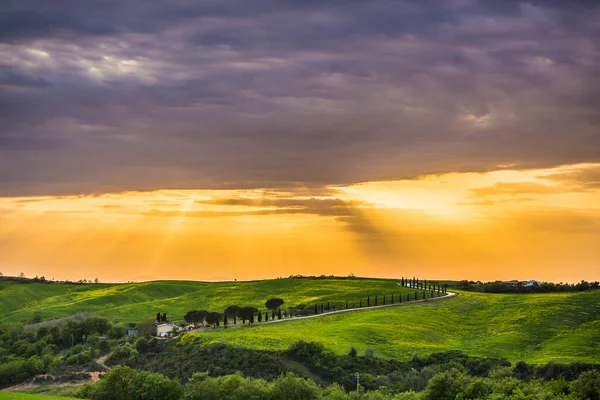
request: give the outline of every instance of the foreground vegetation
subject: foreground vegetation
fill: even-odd
[[[284,399],[288,400],[329,399],[363,399],[367,400],[390,399],[415,399],[432,400],[455,399],[582,399],[597,399],[600,395],[600,374],[596,369],[582,372],[575,380],[568,382],[563,378],[552,380],[523,380],[516,377],[513,369],[509,367],[502,367],[491,370],[485,377],[471,376],[461,365],[439,364],[428,370],[431,375],[427,382],[425,389],[419,392],[410,391],[398,392],[382,383],[378,389],[366,392],[360,385],[353,391],[347,392],[339,383],[322,387],[312,380],[289,374],[283,375],[271,381],[261,379],[243,377],[239,374],[211,377],[205,373],[195,373],[184,386],[160,374],[136,371],[127,367],[119,367],[114,369],[98,384],[87,385],[79,392],[79,396],[95,400],[121,400],[184,399],[188,400],[221,399]]]
[[[158,312],[166,312],[176,322],[182,321],[185,314],[190,310],[199,309],[223,312],[226,307],[233,305],[260,307],[270,298],[277,297],[285,299],[286,306],[311,305],[317,303],[328,303],[339,308],[344,307],[347,301],[358,306],[360,301],[366,302],[368,296],[387,295],[389,300],[392,294],[399,296],[414,295],[414,290],[399,286],[396,280],[370,279],[281,279],[247,282],[221,282],[159,281],[125,284],[5,283],[0,283],[0,321],[20,321],[26,323],[69,316],[79,313],[91,313],[111,319],[116,318],[124,322],[139,322],[151,318]]]
[[[72,397],[52,396],[43,395],[12,392],[0,392],[0,400],[76,400]]]
[[[352,312],[313,319],[291,321],[281,324],[259,325],[251,328],[207,330],[197,334],[204,343],[223,343],[257,349],[283,350],[298,340],[318,341],[338,355],[347,353],[352,346],[363,352],[369,347],[380,357],[406,360],[417,354],[421,355],[450,350],[460,350],[471,355],[494,357],[504,357],[514,362],[522,360],[535,363],[584,361],[591,362],[600,362],[600,291],[591,292],[513,295],[503,294],[486,294],[463,292],[456,297],[436,302],[427,302],[388,308]]]

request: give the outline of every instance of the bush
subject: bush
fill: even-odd
[[[136,400],[171,400],[178,399],[182,396],[183,392],[181,385],[177,382],[169,379],[161,374],[146,372],[140,372],[135,375],[131,381],[129,388],[129,399]]]
[[[300,400],[312,399],[317,398],[321,391],[314,381],[298,377],[291,373],[279,378],[274,381],[271,392],[271,397],[275,399]]]
[[[578,399],[600,400],[600,373],[596,370],[590,370],[592,371],[587,371],[580,374],[579,378],[572,382],[571,386],[571,390],[574,397]]]

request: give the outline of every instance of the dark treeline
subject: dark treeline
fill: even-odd
[[[600,283],[596,281],[592,282],[582,281],[576,284],[563,283],[541,282],[527,283],[527,281],[523,282],[512,282],[496,281],[483,283],[479,282],[463,280],[453,285],[456,289],[490,293],[537,293],[560,292],[576,292],[592,290],[596,290],[600,288]]]
[[[98,278],[93,279],[81,279],[74,281],[69,280],[59,281],[61,280],[48,279],[44,276],[36,276],[32,278],[28,278],[23,275],[18,277],[12,276],[4,276],[0,275],[0,283],[13,283],[26,284],[31,283],[54,284],[72,284],[76,285],[81,284],[98,284],[100,283]]]

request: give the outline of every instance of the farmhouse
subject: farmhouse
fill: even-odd
[[[177,329],[177,326],[172,324],[166,323],[165,324],[161,324],[156,326],[156,336],[161,337],[167,337],[172,336],[174,328],[175,329]]]

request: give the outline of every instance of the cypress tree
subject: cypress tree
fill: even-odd
[[[404,286],[405,285],[404,281],[404,277],[402,277],[401,286]]]
[[[431,290],[431,298],[435,297],[434,296],[434,292],[435,291]]]
[[[391,303],[394,304],[394,296],[392,293],[391,298]]]
[[[281,310],[279,307],[277,315],[279,321],[282,317],[282,315]]]
[[[318,314],[318,308],[317,304],[315,304],[314,309],[314,314]]]
[[[425,278],[424,283],[424,287],[427,288],[427,281]]]
[[[269,318],[269,313],[267,312],[266,311],[264,315],[265,319],[265,322],[268,322]]]
[[[386,297],[384,294],[383,299],[383,305],[387,304],[386,303]]]
[[[375,305],[378,305],[378,297],[376,294],[375,299]]]
[[[367,303],[367,307],[371,306],[370,305],[370,296],[368,296]]]
[[[262,313],[260,310],[257,317],[257,321],[259,322],[262,322]]]
[[[414,299],[417,300],[418,299],[417,295],[418,297],[417,291],[415,291],[414,294]]]

